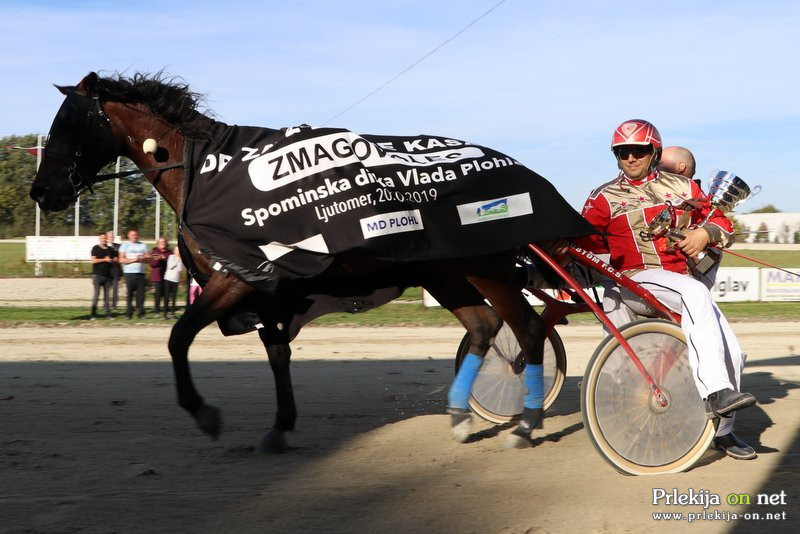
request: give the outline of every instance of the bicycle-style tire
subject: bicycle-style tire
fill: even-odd
[[[655,382],[663,391],[668,401],[665,407],[659,405],[643,377],[616,338],[610,335],[598,346],[586,369],[581,392],[581,407],[584,426],[596,450],[615,470],[628,475],[646,475],[683,472],[693,466],[707,450],[715,434],[713,421],[707,419],[703,402],[696,388],[688,358],[688,349],[682,329],[675,323],[658,319],[644,319],[627,324],[620,331]]]
[[[515,420],[522,412],[526,390],[523,371],[517,374],[511,366],[519,354],[521,349],[509,326],[504,324],[486,355],[473,385],[469,403],[473,412],[490,422],[500,424]],[[555,401],[563,387],[566,371],[566,354],[561,338],[554,329],[546,339],[543,364],[544,386],[544,409],[547,410]],[[470,343],[469,334],[465,334],[457,350],[455,365],[457,371],[468,351]]]

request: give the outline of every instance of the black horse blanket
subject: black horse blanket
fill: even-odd
[[[183,222],[202,245],[203,251],[217,262],[217,269],[226,269],[249,282],[272,291],[279,280],[309,278],[321,273],[337,254],[361,248],[377,258],[399,261],[425,260],[474,256],[510,249],[531,242],[583,236],[594,230],[562,197],[549,182],[510,157],[489,148],[446,137],[420,135],[411,137],[360,135],[341,129],[302,126],[277,130],[252,127],[224,126],[210,141],[196,141],[187,145],[186,184]]]

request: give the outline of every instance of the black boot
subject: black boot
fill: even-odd
[[[715,417],[729,417],[732,412],[752,405],[756,403],[756,399],[752,394],[744,392],[737,392],[729,388],[728,388],[709,394],[706,403],[707,418],[712,419]]]
[[[729,433],[722,436],[715,437],[713,443],[716,449],[724,452],[730,457],[741,460],[748,460],[756,458],[757,455],[755,451],[751,446],[744,442],[732,432]]]

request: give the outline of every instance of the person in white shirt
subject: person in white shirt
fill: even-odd
[[[183,266],[180,256],[179,249],[176,245],[173,250],[173,252],[167,259],[166,268],[164,274],[164,291],[165,295],[164,318],[176,318],[176,298]]]
[[[150,262],[150,255],[147,245],[139,241],[139,231],[131,228],[127,234],[128,240],[119,247],[119,262],[122,266],[127,292],[126,318],[131,320],[133,313],[132,298],[136,294],[137,314],[141,320],[145,315],[144,305],[145,295],[145,271],[144,264]]]

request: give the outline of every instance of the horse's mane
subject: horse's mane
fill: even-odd
[[[192,91],[187,83],[179,78],[168,76],[161,71],[154,74],[138,73],[129,78],[119,74],[98,79],[98,87],[101,100],[106,100],[127,103],[146,103],[152,112],[177,128],[180,133],[191,138],[207,139],[211,137],[216,122],[198,110],[204,99],[204,95]]]

